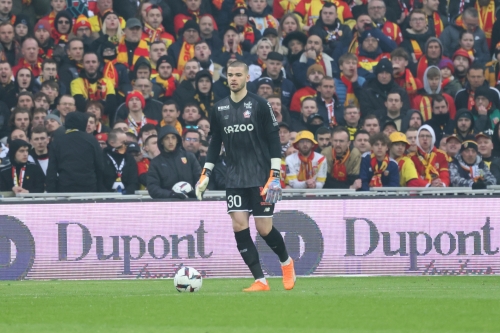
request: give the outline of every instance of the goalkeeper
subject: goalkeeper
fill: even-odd
[[[231,218],[238,250],[255,279],[254,283],[243,291],[270,291],[261,267],[257,250],[250,233],[249,224],[249,215],[253,214],[257,230],[268,245],[278,256],[282,266],[284,289],[291,290],[295,283],[294,261],[289,257],[283,238],[272,222],[275,203],[281,199],[282,191],[280,184],[281,146],[279,136],[279,127],[269,103],[264,99],[246,90],[249,77],[247,64],[236,60],[227,67],[227,79],[232,94],[216,103],[212,111],[210,124],[212,139],[210,143],[204,167],[200,179],[196,185],[196,195],[200,201],[209,181],[210,175],[220,152],[222,143],[225,147],[227,168],[226,179],[226,190],[227,210]]]

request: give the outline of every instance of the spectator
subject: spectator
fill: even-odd
[[[179,71],[183,71],[185,66],[189,60],[193,59],[195,54],[194,53],[195,45],[198,41],[200,37],[200,29],[198,24],[193,20],[187,20],[182,29],[181,37],[176,41],[167,49],[167,53],[171,56],[177,61],[175,66]]]
[[[387,37],[393,41],[398,45],[402,42],[403,38],[400,27],[396,24],[386,19],[386,6],[383,0],[373,0],[368,3],[368,13],[373,22]]]
[[[48,109],[52,112],[56,110],[58,101],[59,101],[60,97],[59,96],[65,95],[59,93],[60,87],[56,81],[52,80],[47,80],[49,81],[44,81],[41,85],[41,92],[45,94],[48,98],[47,101],[49,105]]]
[[[289,52],[288,51],[287,58],[288,62],[287,69],[290,69],[291,64],[292,64],[299,60],[301,56],[307,42],[307,36],[302,32],[297,30],[289,33],[285,36],[282,42],[283,46],[288,48]]]
[[[496,185],[497,181],[478,153],[478,146],[473,136],[467,138],[462,143],[459,154],[456,155],[454,160],[450,163],[450,177],[452,186],[459,187],[470,187],[473,189],[486,189],[487,185]]]
[[[151,135],[146,138],[143,142],[143,149],[144,155],[140,156],[140,160],[136,159],[137,163],[138,175],[139,182],[141,189],[145,189],[147,185],[147,175],[149,168],[151,160],[160,154],[157,143],[157,135]],[[129,145],[128,149],[131,149],[131,146],[136,148],[136,145]]]
[[[99,49],[99,55],[103,61],[103,66],[102,73],[103,77],[109,79],[113,83],[115,91],[116,99],[116,104],[121,99],[122,95],[126,95],[132,88],[130,80],[127,69],[124,64],[117,63],[117,51],[116,47],[113,43],[109,42],[104,42]]]
[[[47,115],[47,111],[45,109],[41,108],[35,108],[33,112],[33,115],[31,123],[31,129],[32,129],[38,126],[44,126],[44,120]]]
[[[184,108],[184,109],[182,113],[182,119],[186,129],[188,126],[195,127],[196,127],[198,121],[201,117],[201,113],[199,108],[197,104],[195,103],[187,103]]]
[[[203,140],[207,140],[207,138],[210,138],[210,124],[209,120],[205,118],[202,118],[198,120],[197,124],[198,130],[203,137],[206,138]]]
[[[148,137],[152,135],[157,135],[158,133],[157,126],[156,126],[152,124],[147,124],[141,128],[138,135],[138,140],[140,143],[144,143],[147,138]]]
[[[48,97],[45,93],[41,92],[37,92],[33,97],[34,105],[34,109],[42,109],[46,112],[50,109],[50,105],[48,101]]]
[[[108,145],[107,144],[108,137],[108,133],[98,133],[100,134],[96,134],[95,137],[97,140],[99,144],[101,149],[105,149]]]
[[[331,134],[331,139],[332,147],[327,146],[320,152],[326,158],[327,166],[327,171],[325,184],[324,188],[348,188],[358,190],[361,186],[361,179],[359,179],[361,156],[360,151],[356,148],[350,148],[350,133],[344,127],[336,127]]]
[[[108,136],[108,146],[103,151],[103,159],[104,163],[103,170],[103,185],[106,192],[116,192],[124,194],[135,194],[135,191],[139,189],[139,184],[137,164],[132,155],[127,151],[126,136],[124,132],[119,129],[113,129]],[[138,147],[137,149],[140,154],[140,150]]]
[[[306,0],[300,0],[297,4],[293,12],[298,15],[301,19],[301,23],[304,25],[303,30],[308,31],[316,22],[320,16],[320,13],[322,8],[323,2],[311,2],[311,3]],[[345,1],[339,1],[337,7],[337,11],[339,19],[341,23],[347,22],[353,18],[353,15],[349,6]]]
[[[422,49],[424,51],[427,40],[431,37],[437,36],[434,34],[432,29],[430,29],[427,23],[426,14],[422,9],[415,9],[410,12],[408,17],[409,23],[409,27],[403,30],[402,34],[403,34],[404,39],[400,46],[406,50],[406,51],[411,57],[411,61],[413,64],[417,64],[423,54]],[[406,59],[409,61],[410,59]]]
[[[321,152],[322,150],[326,148],[331,146],[330,137],[331,139],[331,132],[329,128],[325,127],[321,127],[315,132],[315,136],[317,143],[318,141],[318,146],[316,152],[322,153]]]
[[[108,133],[110,132],[110,128],[102,123],[102,116],[104,109],[104,108],[100,102],[96,101],[89,101],[86,106],[86,107],[85,111],[95,115],[96,119],[96,129],[94,133],[94,135],[101,133]]]
[[[49,21],[45,19],[40,19],[36,24],[33,31],[34,33],[34,37],[37,41],[39,46],[39,56],[44,60],[52,59],[55,48],[54,41],[51,37],[51,32],[54,28],[50,25]],[[51,19],[53,23],[55,17]],[[58,49],[59,53],[61,51],[59,47]]]
[[[494,49],[494,60],[489,62],[485,65],[486,70],[485,71],[485,75],[488,82],[491,87],[495,87],[497,90],[500,89],[500,42]]]
[[[391,142],[388,136],[382,133],[378,133],[370,137],[371,152],[367,152],[362,155],[360,169],[359,177],[362,183],[361,190],[366,191],[373,187],[399,187],[399,175],[398,164],[394,160],[390,158],[388,153],[391,145]]]
[[[162,89],[158,97],[162,101],[166,101],[172,98],[175,91],[177,87],[177,81],[173,73],[173,68],[175,68],[175,62],[173,58],[169,56],[165,55],[159,58],[156,66],[158,73],[152,80],[153,84],[157,84]]]
[[[263,71],[266,66],[266,62],[268,54],[272,51],[273,45],[268,38],[262,38],[257,42],[251,50],[249,59],[251,63],[249,66],[250,81],[254,81],[261,77]]]
[[[113,1],[97,0],[96,5],[96,9],[95,15],[91,16],[89,20],[92,26],[92,32],[96,33],[100,32],[103,26],[106,16],[107,12],[113,12]],[[126,28],[125,27],[125,20],[121,17],[119,17],[119,24],[122,29]]]
[[[472,60],[468,54],[468,53],[463,50],[459,50],[455,52],[452,58],[453,64],[455,68],[455,75],[457,79],[460,83],[463,89],[466,85],[467,81],[467,74],[469,69],[472,64]],[[456,99],[456,94],[455,97]]]
[[[406,140],[406,135],[400,132],[393,132],[390,137],[391,143],[390,153],[390,157],[395,160],[398,164],[399,169],[400,187],[427,187],[427,182],[420,178],[417,173],[415,166],[413,162],[409,157],[405,156],[405,152],[409,147],[409,143],[407,139]]]
[[[0,100],[6,104],[8,108],[14,107],[16,103],[16,86],[15,81],[13,77],[12,69],[9,63],[5,61],[0,61]]]
[[[154,158],[151,162],[147,178],[147,187],[149,195],[154,199],[161,198],[172,198],[185,199],[186,195],[172,191],[172,187],[180,181],[186,181],[194,188],[195,184],[201,173],[201,167],[194,155],[181,149],[182,141],[181,137],[174,127],[170,126],[161,127],[158,139],[158,147],[161,154]],[[194,198],[194,191],[189,195]]]
[[[345,53],[339,58],[340,78],[335,78],[336,95],[340,103],[345,106],[352,104],[359,106],[359,100],[362,96],[362,87],[366,82],[365,78],[358,76],[358,60],[357,56],[351,53]]]
[[[91,24],[88,18],[84,15],[79,15],[76,19],[73,26],[73,34],[77,37],[86,40],[91,40],[92,35]]]
[[[150,118],[145,115],[144,111],[146,104],[145,100],[141,92],[137,91],[133,91],[128,94],[126,99],[126,103],[128,110],[128,115],[124,118],[119,118],[124,115],[118,115],[119,119],[125,121],[134,134],[138,135],[142,127],[147,124],[152,124],[156,126],[159,123],[155,120]]]
[[[424,53],[418,62],[416,72],[416,76],[422,83],[424,78],[425,72],[429,66],[438,66],[440,62],[443,58],[443,46],[440,39],[434,37],[430,37],[425,44]]]
[[[379,133],[381,129],[379,119],[374,114],[370,114],[365,117],[364,118],[362,122],[362,129],[368,132],[371,137],[375,134]]]
[[[284,74],[283,65],[284,59],[283,55],[277,52],[271,51],[267,56],[266,63],[266,67],[262,73],[261,77],[268,77],[272,79],[275,90],[274,93],[277,93],[281,95],[282,104],[289,108],[290,106],[291,100],[296,90],[294,85],[292,81],[284,77],[283,72]]]
[[[478,151],[481,157],[483,162],[487,165],[490,170],[492,169],[491,164],[497,164],[500,160],[493,157],[492,153],[493,151],[493,143],[490,135],[483,132],[481,132],[475,135],[475,140],[478,146]]]
[[[26,91],[24,91],[18,94],[18,101],[16,107],[24,108],[30,111],[30,114],[34,106],[33,96],[30,92]],[[22,70],[18,72],[19,74]]]
[[[291,123],[291,119],[290,114],[287,107],[283,106],[282,104],[280,95],[274,94],[267,98],[267,100],[270,104],[277,122],[285,122],[289,125]]]
[[[286,152],[291,145],[290,138],[290,128],[288,124],[283,122],[279,122],[279,133],[281,148],[281,156],[283,161],[286,156]]]
[[[440,36],[448,25],[448,20],[444,18],[442,14],[438,12],[439,4],[439,0],[422,0],[423,7],[422,8],[425,13],[427,17],[427,23],[429,28],[432,32],[432,35],[435,36],[440,37]]]
[[[188,129],[183,133],[182,138],[182,143],[184,150],[193,154],[198,160],[199,158],[199,150],[201,142],[201,136],[197,129]]]
[[[408,154],[412,153],[416,153],[418,148],[416,143],[417,141],[417,136],[418,128],[415,128],[411,127],[406,130],[406,136],[409,143],[409,148],[408,146],[407,152]]]
[[[455,104],[457,109],[464,108],[471,110],[474,105],[474,94],[477,89],[482,86],[488,87],[492,91],[491,98],[492,103],[496,106],[500,106],[500,92],[496,88],[490,87],[484,76],[484,70],[483,66],[474,63],[467,71],[467,83],[464,89],[460,90],[455,97]]]
[[[361,154],[361,155],[371,150],[370,139],[370,135],[366,130],[362,129],[360,129],[360,130],[356,132],[354,137],[353,146],[354,148],[358,149]]]
[[[58,74],[59,79],[61,83],[65,88],[65,92],[69,93],[70,91],[71,81],[78,78],[81,69],[83,69],[83,65],[84,45],[82,40],[78,38],[71,38],[65,47],[66,51],[66,55],[62,57],[61,63],[59,67]]]
[[[151,78],[155,78],[156,77],[158,73],[157,68],[158,70],[158,61],[162,56],[166,56],[167,54],[167,49],[165,44],[161,41],[157,41],[150,44],[150,46],[149,59],[152,70]],[[172,66],[173,69],[175,67],[174,63],[176,62],[171,58],[173,63]]]
[[[64,127],[62,127],[62,123],[59,117],[53,114],[49,114],[51,115],[46,116],[44,120],[44,125],[50,137],[53,138],[56,131],[60,128],[64,129]]]
[[[17,64],[13,69],[14,76],[16,76],[18,71],[22,68],[29,68],[35,79],[41,74],[41,66],[42,60],[38,57],[39,53],[39,49],[37,41],[33,38],[27,38],[22,44],[21,53],[22,57]]]
[[[448,156],[452,159],[457,155],[460,150],[461,145],[462,141],[456,134],[451,134],[453,135],[448,136],[446,140],[446,152]]]
[[[472,135],[476,132],[478,132],[475,123],[474,118],[471,112],[466,109],[459,109],[455,121],[455,133],[461,141],[465,141],[465,137]]]
[[[477,9],[473,8],[468,8],[464,10],[463,14],[456,18],[455,22],[446,27],[441,36],[438,35],[443,45],[443,55],[450,58],[459,48],[460,34],[465,31],[469,32],[473,34],[474,50],[476,53],[476,59],[480,64],[484,64],[491,58],[484,31],[479,26],[479,18]]]
[[[13,25],[9,22],[5,22],[0,24],[0,50],[4,55],[7,61],[12,67],[16,65],[20,61],[21,57],[21,47],[18,41],[15,40],[14,29]]]
[[[302,101],[309,96],[314,98],[317,94],[317,88],[325,76],[324,68],[317,64],[313,64],[308,68],[307,73],[307,81],[302,89],[298,89],[292,98],[290,109],[292,118],[298,118]]]
[[[257,0],[249,0],[248,4],[249,8],[249,14],[248,12],[250,22],[252,22],[263,35],[265,29],[270,28],[278,28],[279,24],[278,20],[272,16],[272,9],[266,2]]]
[[[121,63],[131,71],[133,71],[137,61],[140,57],[144,57],[147,61],[149,57],[149,47],[146,40],[142,38],[142,23],[136,18],[128,18],[124,31],[124,36],[119,42],[117,49],[118,50],[117,63]]]
[[[401,128],[400,132],[406,133],[404,132],[406,132],[408,128],[412,127],[414,128],[418,128],[423,125],[424,122],[421,113],[417,110],[413,109],[409,109],[405,116],[401,121]]]
[[[92,113],[86,113],[88,116],[88,121],[86,129],[86,132],[92,135],[94,135],[95,130],[96,132],[97,124],[97,120],[96,116]]]
[[[180,111],[178,105],[172,100],[166,102],[163,106],[162,111],[162,120],[160,123],[160,127],[163,127],[169,125],[175,128],[178,133],[182,133],[183,129],[181,124],[178,120],[178,119],[180,115]]]
[[[144,24],[143,33],[142,39],[145,40],[149,44],[156,41],[162,41],[166,45],[167,49],[175,40],[174,36],[166,32],[162,24],[163,19],[162,10],[160,6],[154,4],[146,8],[146,16]]]
[[[399,47],[394,50],[391,54],[391,59],[393,66],[393,77],[398,86],[404,89],[407,93],[410,99],[413,99],[416,95],[418,89],[421,89],[423,83],[418,79],[416,79],[409,68],[408,69],[410,59],[408,54],[403,47]]]
[[[344,114],[344,121],[346,125],[345,128],[350,134],[350,141],[354,141],[354,135],[360,128],[360,112],[359,108],[354,105],[349,105],[345,107]]]
[[[73,24],[73,18],[71,14],[67,11],[63,10],[56,15],[54,22],[54,28],[51,33],[51,38],[54,40],[54,44],[63,47],[65,46],[69,39],[69,33],[71,32]]]
[[[402,109],[406,110],[410,109],[410,104],[407,92],[400,88],[392,78],[393,68],[391,62],[387,59],[383,58],[374,69],[375,78],[367,83],[364,87],[362,97],[359,101],[362,115],[374,114],[378,110],[384,110],[389,92],[394,91],[399,91],[403,101],[403,105]]]
[[[16,194],[21,193],[44,193],[44,182],[45,176],[41,168],[28,160],[29,154],[30,144],[22,140],[17,139],[11,141],[9,145],[9,156],[10,164],[3,166],[0,170],[0,191],[12,191]]]
[[[29,160],[40,166],[45,176],[46,175],[48,166],[49,159],[48,150],[49,139],[47,131],[43,125],[38,126],[33,128],[31,135],[31,141],[32,148],[29,153]]]
[[[213,85],[212,80],[212,76],[209,71],[205,70],[201,70],[196,74],[195,79],[195,86],[196,92],[194,96],[194,100],[198,105],[199,109],[201,110],[204,117],[209,118],[213,111],[213,106],[216,99],[214,95],[212,87]]]
[[[310,97],[306,97],[308,98],[303,99],[301,103],[301,115],[299,120],[293,119],[292,124],[292,130],[296,132],[307,130],[308,127],[307,122],[309,117],[313,114],[317,113],[318,111],[316,100]]]
[[[85,132],[88,120],[88,115],[78,112],[73,112],[68,115],[65,125],[67,131],[59,138],[51,143],[49,151],[49,163],[47,171],[46,184],[46,189],[48,193],[89,192],[99,192],[102,188],[102,177],[103,167],[102,152],[96,139],[89,134]]]
[[[316,97],[316,101],[318,106],[318,114],[322,116],[323,119],[328,120],[328,127],[332,128],[339,124],[344,124],[343,113],[343,106],[339,102],[337,97],[336,92],[335,82],[333,78],[329,77],[323,77],[317,89],[318,93]]]
[[[433,129],[436,136],[436,142],[441,142],[442,138],[446,135],[453,134],[454,130],[455,122],[451,118],[449,113],[448,104],[447,100],[443,97],[437,94],[432,100],[432,118],[425,122],[427,124]],[[412,126],[417,128],[421,126],[419,126]]]
[[[402,122],[406,115],[408,110],[402,110],[403,105],[401,93],[399,89],[394,91],[390,91],[387,96],[387,99],[385,103],[385,109],[378,112],[381,112],[379,116],[383,124],[389,121],[393,121],[396,125],[398,131],[402,129]]]
[[[223,48],[222,40],[216,32],[217,28],[217,25],[212,15],[208,14],[203,14],[205,15],[200,16],[199,22],[200,30],[200,35],[201,39],[205,41],[209,47],[211,51],[215,50],[219,50]]]
[[[373,76],[375,67],[380,61],[382,59],[390,57],[390,53],[396,48],[396,43],[392,41],[386,45],[382,44],[384,34],[379,29],[374,29],[372,30],[367,30],[362,33],[358,39],[359,47],[358,62],[359,74],[366,79],[371,79]]]
[[[298,133],[293,143],[294,148],[298,150],[298,151],[286,157],[287,174],[286,178],[289,185],[293,188],[297,189],[301,188],[322,189],[325,183],[327,170],[327,164],[323,155],[314,152],[317,146],[317,143],[314,139],[314,135],[310,132],[306,130]]]
[[[176,89],[173,97],[176,102],[180,108],[184,108],[184,105],[188,102],[192,100],[196,92],[195,81],[196,75],[200,70],[200,66],[197,60],[191,59],[186,62],[183,68],[183,80]]]
[[[152,83],[147,79],[138,79],[134,81],[133,90],[142,93],[143,98],[144,96],[145,104],[143,111],[144,115],[148,118],[161,123],[162,117],[162,103],[151,97],[152,91]],[[120,119],[127,119],[129,112],[127,103],[122,103],[118,108],[115,119],[112,123],[116,123]]]
[[[240,36],[240,46],[242,50],[249,53],[252,47],[262,36],[261,32],[251,23],[249,21],[248,10],[245,3],[237,2],[233,8],[232,13],[232,18],[233,22],[230,23],[230,26],[235,28],[242,38]]]
[[[486,86],[481,86],[475,90],[474,97],[474,105],[471,111],[474,117],[475,128],[477,129],[477,132],[484,132],[492,136],[496,123],[500,122],[500,111],[498,110],[498,106],[493,103],[493,91]]]
[[[409,156],[412,160],[420,177],[427,182],[427,186],[436,187],[446,187],[450,186],[450,178],[448,168],[448,160],[445,153],[435,147],[436,139],[433,129],[428,125],[424,125],[417,131],[417,152],[409,154]]]
[[[59,117],[62,124],[65,124],[65,121],[68,114],[76,111],[75,103],[75,99],[71,96],[67,95],[63,95],[59,100],[59,102],[57,106],[57,110],[56,110],[51,114],[53,114]]]
[[[456,96],[457,92],[462,89],[462,85],[458,79],[454,77],[455,68],[453,62],[448,59],[442,59],[439,64],[439,68],[441,72],[442,81],[441,84],[441,90],[452,97]]]
[[[275,88],[272,79],[268,77],[261,77],[256,80],[256,89],[257,95],[265,99],[266,99],[272,95]]]
[[[115,83],[110,78],[104,77],[102,72],[99,71],[100,64],[99,59],[96,53],[86,53],[83,58],[83,71],[80,72],[80,77],[72,81],[71,82],[71,92],[75,100],[77,110],[83,112],[88,101],[100,101],[103,105],[105,109],[104,113],[113,119],[116,106],[116,102]]]
[[[328,54],[333,55],[338,46],[340,49],[345,44],[349,44],[352,39],[352,32],[350,27],[346,24],[342,24],[338,17],[337,7],[336,3],[329,2],[325,2],[321,10],[320,15],[314,26],[310,29],[309,33],[318,33],[326,43],[327,51]]]

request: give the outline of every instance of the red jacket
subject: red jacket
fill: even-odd
[[[433,175],[437,176],[447,187],[450,186],[450,181],[448,165],[448,158],[445,152],[434,147],[433,148],[429,158],[429,163],[426,168],[423,159],[423,155],[416,153],[412,153],[408,155],[414,163],[418,174],[421,178],[425,180],[430,184],[432,180]]]
[[[300,112],[301,108],[301,101],[307,97],[311,97],[315,98],[317,94],[317,92],[314,88],[310,87],[304,87],[295,92],[295,93],[292,98],[290,106],[290,111],[293,112]]]

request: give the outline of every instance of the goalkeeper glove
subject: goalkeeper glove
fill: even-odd
[[[261,192],[262,196],[266,195],[266,199],[265,201],[269,203],[274,204],[282,199],[282,190],[280,180],[280,171],[276,170],[271,170],[269,179],[264,187]]]
[[[204,168],[203,169],[200,178],[195,187],[195,192],[198,199],[198,200],[202,200],[202,195],[203,193],[206,189],[208,185],[210,176],[212,171],[210,169]]]

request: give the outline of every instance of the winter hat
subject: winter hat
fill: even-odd
[[[461,56],[465,58],[469,61],[469,65],[471,65],[472,61],[468,52],[463,49],[459,49],[453,54],[452,58],[453,62],[457,56]]]
[[[73,27],[73,33],[76,34],[78,29],[81,27],[87,27],[90,29],[91,29],[91,25],[89,19],[84,15],[79,15],[76,19],[75,23]]]
[[[63,10],[56,15],[54,22],[54,27],[56,31],[60,33],[60,32],[57,28],[58,24],[56,23],[58,22],[60,18],[64,18],[68,19],[69,23],[69,30],[68,35],[72,30],[73,22],[73,18],[71,14],[67,11],[65,10]]]
[[[490,101],[491,101],[491,93],[490,95],[491,90],[490,90],[489,86],[481,86],[475,90],[474,96],[474,100],[475,99],[480,96],[484,97]]]
[[[141,150],[138,144],[134,142],[132,142],[128,144],[127,149],[127,153],[140,152]]]
[[[366,30],[361,33],[361,34],[358,38],[359,45],[360,44],[362,44],[366,38],[371,37],[373,37],[378,40],[373,34],[371,30]]]
[[[18,25],[18,24],[22,24],[28,27],[28,30],[30,26],[29,23],[29,18],[25,15],[21,14],[17,14],[16,17],[15,21],[13,25],[14,27]]]
[[[161,64],[166,63],[170,64],[174,70],[175,67],[176,69],[175,61],[171,56],[167,55],[163,55],[158,59],[156,68],[158,68]]]
[[[471,112],[467,109],[466,108],[462,108],[462,109],[457,110],[457,121],[461,118],[466,118],[472,121],[473,120],[473,116]]]
[[[27,142],[23,140],[19,139],[15,139],[15,140],[10,141],[9,146],[9,150],[8,155],[11,162],[15,161],[15,156],[18,150],[22,147],[28,147],[29,150],[31,147],[31,145]]]
[[[190,29],[194,29],[195,30],[199,33],[200,33],[200,28],[197,22],[193,20],[189,20],[185,22],[183,29],[183,33],[188,30]]]
[[[246,2],[237,2],[233,8],[232,11],[232,15],[233,19],[236,15],[244,15],[249,16],[248,11],[248,9],[245,3]]]
[[[273,51],[268,53],[267,60],[272,60],[279,61],[283,62],[284,60],[284,56],[280,53]]]
[[[321,119],[322,122],[324,122],[324,121],[323,117],[319,114],[318,113],[314,113],[314,114],[309,115],[307,119],[307,124],[309,124],[309,125],[316,119]]]
[[[307,74],[306,72],[307,78],[312,72],[316,71],[320,72],[324,75],[325,75],[325,71],[323,67],[321,65],[317,64],[314,64],[310,66],[309,67],[307,70]]]
[[[50,114],[48,115],[44,118],[44,122],[53,119],[51,120],[55,120],[59,125],[63,125],[62,124],[60,117],[59,117],[54,114]]]
[[[439,63],[438,67],[439,67],[440,70],[444,68],[446,68],[450,69],[450,70],[453,75],[455,69],[453,63],[450,59],[446,58],[443,58]]]
[[[392,76],[393,72],[393,68],[392,64],[390,60],[386,58],[382,58],[375,67],[373,71],[375,75],[377,75],[383,72],[387,72],[391,74]]]
[[[431,150],[434,146],[436,142],[436,136],[434,131],[431,126],[430,126],[426,124],[420,127],[417,132],[417,138],[419,137],[420,133],[422,130],[426,130],[431,134],[432,138],[431,145]],[[417,147],[423,150],[420,144],[418,139],[416,143],[417,145]]]
[[[273,35],[277,37],[278,35],[278,33],[276,29],[274,28],[266,28],[264,31],[262,36],[265,37],[269,35]]]
[[[478,138],[482,137],[486,138],[490,140],[492,139],[490,135],[484,132],[479,132],[479,133],[475,135],[475,139],[477,140]]]
[[[269,85],[274,91],[274,84],[272,79],[268,77],[260,77],[257,82],[256,87],[257,91],[259,89],[261,85]]]
[[[213,78],[212,79],[212,74],[207,70],[201,70],[197,72],[195,78],[195,82],[198,82],[201,78],[206,77],[212,82]]]
[[[108,139],[108,134],[106,133],[100,133],[96,135],[95,134],[95,138],[98,140],[96,141],[107,141]]]
[[[141,106],[143,110],[145,107],[145,100],[143,95],[140,91],[134,90],[129,93],[126,98],[126,104],[128,108],[128,104],[131,98],[136,97],[141,101]]]
[[[460,150],[460,152],[463,152],[465,149],[472,148],[477,152],[478,152],[478,146],[476,140],[474,136],[467,136],[463,142],[462,143]]]
[[[34,28],[34,32],[35,31],[42,29],[48,31],[50,34],[51,30],[51,29],[49,21],[46,19],[40,19],[36,24]]]
[[[118,19],[119,17],[119,15],[114,11],[112,10],[114,9],[108,9],[104,11],[101,15],[101,20],[103,23],[108,15],[113,15],[117,16]]]

